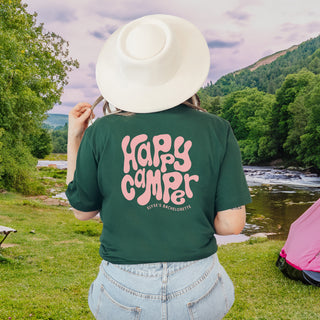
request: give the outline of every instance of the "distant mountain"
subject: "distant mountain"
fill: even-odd
[[[271,63],[280,57],[284,55],[288,52],[290,52],[298,48],[299,47],[298,45],[294,45],[288,49],[280,51],[268,56],[263,58],[259,60],[255,63],[239,71],[240,72],[245,69],[250,69],[248,70],[253,71],[255,70],[261,66],[266,65]]]
[[[245,68],[228,74],[220,78],[215,84],[211,83],[204,88],[203,92],[211,96],[222,96],[248,87],[252,88],[256,87],[258,90],[274,94],[277,89],[280,88],[287,75],[290,74],[299,72],[302,68],[306,68],[315,73],[320,74],[320,36],[317,37],[304,42],[261,59],[255,63]]]
[[[48,126],[53,128],[62,127],[67,123],[68,123],[68,115],[62,114],[48,114],[48,118],[44,121],[44,124]]]

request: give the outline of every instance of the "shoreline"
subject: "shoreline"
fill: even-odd
[[[219,235],[215,234],[215,236],[217,243],[218,246],[234,243],[239,243],[247,241],[250,239],[250,236],[244,235],[246,234],[232,235],[228,235],[222,236],[224,235]]]
[[[241,233],[238,235],[228,235],[224,236],[215,234],[217,245],[220,246],[235,243],[240,243],[252,240],[252,241],[261,242],[266,241],[270,238],[267,237],[270,236],[277,234],[275,233],[266,233],[260,232],[262,233],[256,233],[249,236],[246,235]]]

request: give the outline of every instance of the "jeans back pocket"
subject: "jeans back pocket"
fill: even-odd
[[[207,292],[197,299],[188,303],[187,306],[189,314],[191,320],[202,320],[207,319],[218,320],[223,318],[232,306],[234,297],[232,288],[230,291],[226,288],[224,281],[219,273],[215,282]],[[232,281],[227,278],[227,280]]]
[[[102,284],[100,288],[100,293],[96,310],[94,313],[95,318],[98,320],[115,320],[113,319],[122,320],[139,320],[141,313],[141,308],[136,306],[126,306],[120,303],[110,296]]]

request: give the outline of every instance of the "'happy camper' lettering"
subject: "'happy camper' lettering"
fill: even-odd
[[[146,205],[150,202],[151,196],[155,196],[158,201],[163,201],[166,205],[170,201],[176,205],[184,205],[186,198],[193,198],[192,184],[199,181],[199,175],[189,175],[192,164],[189,154],[189,151],[192,146],[192,142],[180,136],[173,141],[169,134],[163,134],[155,136],[149,141],[147,134],[141,134],[132,138],[125,136],[122,141],[121,146],[123,152],[124,160],[123,169],[124,175],[121,182],[121,188],[123,196],[130,201],[135,199],[137,189],[141,189],[142,193],[137,198],[137,203],[142,206]]]

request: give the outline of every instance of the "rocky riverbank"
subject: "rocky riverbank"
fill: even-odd
[[[265,184],[278,185],[283,185],[300,187],[315,188],[320,188],[320,177],[316,173],[312,173],[307,171],[302,171],[286,169],[281,169],[273,167],[264,167],[248,166],[244,166],[244,170],[248,184],[251,186],[257,186]]]

